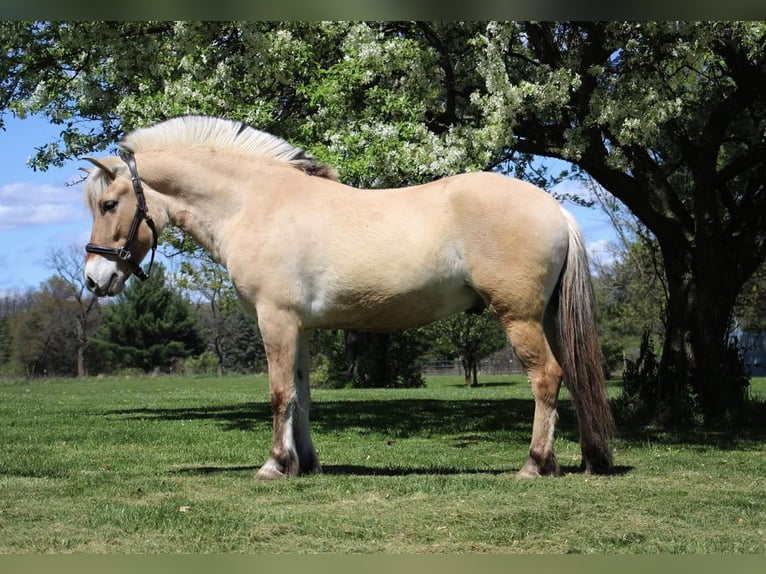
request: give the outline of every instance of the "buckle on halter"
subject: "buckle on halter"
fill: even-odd
[[[121,260],[125,261],[129,261],[132,257],[132,255],[130,251],[123,248],[119,248],[117,251],[117,255]]]
[[[141,281],[146,281],[149,277],[147,273],[139,266],[133,271],[134,275],[138,277]]]

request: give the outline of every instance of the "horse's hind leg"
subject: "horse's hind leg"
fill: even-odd
[[[526,371],[534,395],[535,407],[531,442],[527,461],[517,475],[521,478],[526,478],[542,476],[556,476],[562,474],[554,450],[554,430],[558,418],[557,409],[558,396],[563,376],[563,372],[551,349],[542,324],[538,321],[524,320],[503,321],[508,336],[515,351]]]

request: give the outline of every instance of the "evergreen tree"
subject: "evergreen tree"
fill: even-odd
[[[262,339],[255,320],[246,314],[238,304],[226,308],[224,312],[224,318],[228,334],[225,341],[225,352],[222,366],[229,372],[249,373],[266,372],[268,368],[266,355]]]
[[[104,306],[104,323],[94,343],[105,362],[113,368],[137,368],[147,372],[158,369],[168,372],[173,370],[175,361],[203,352],[205,348],[199,323],[188,302],[176,291],[165,285],[165,268],[159,264],[154,267],[151,277],[145,282],[131,281],[113,305]]]

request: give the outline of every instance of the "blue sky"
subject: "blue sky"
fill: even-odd
[[[40,147],[56,138],[60,128],[49,123],[45,118],[34,117],[21,120],[8,114],[5,118],[6,130],[0,132],[0,296],[13,291],[38,287],[54,273],[46,264],[46,257],[54,247],[84,246],[88,241],[91,220],[82,198],[82,172],[77,169],[86,165],[83,161],[72,161],[59,168],[53,168],[43,172],[36,172],[27,166],[27,159]],[[613,240],[614,232],[607,217],[596,208],[586,209],[568,204],[582,226],[590,251],[600,252],[607,241]]]
[[[68,185],[81,179],[83,173],[77,169],[81,162],[71,162],[61,168],[51,169],[45,172],[35,172],[25,164],[36,149],[56,138],[60,130],[43,119],[34,117],[22,120],[5,115],[6,130],[0,132],[0,294],[37,287],[54,273],[45,266],[46,255],[54,246],[84,245],[89,237],[90,216],[82,200],[82,185]]]

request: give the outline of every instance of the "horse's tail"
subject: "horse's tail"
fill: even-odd
[[[601,353],[597,333],[594,294],[583,236],[579,226],[571,213],[561,208],[568,225],[569,243],[567,259],[560,281],[558,307],[555,323],[558,348],[566,386],[573,398],[577,415],[583,459],[582,463],[585,471],[595,473],[608,473],[612,468],[612,457],[607,441],[614,429],[614,421],[609,407],[601,361]]]

